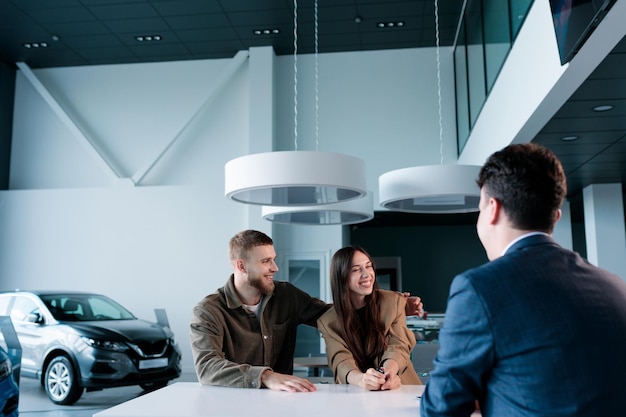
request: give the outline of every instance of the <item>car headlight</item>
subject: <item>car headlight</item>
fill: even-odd
[[[106,340],[90,338],[84,336],[80,338],[89,346],[95,348],[103,349],[120,352],[127,350],[128,346],[124,343]]]
[[[0,363],[0,380],[3,380],[10,376],[12,372],[12,365],[10,359],[6,359]]]

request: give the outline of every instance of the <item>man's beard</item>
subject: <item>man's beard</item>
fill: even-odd
[[[269,295],[273,293],[275,285],[272,279],[271,283],[267,283],[265,279],[261,277],[255,277],[257,278],[250,279],[249,284],[254,287],[258,289],[261,293],[265,295]]]

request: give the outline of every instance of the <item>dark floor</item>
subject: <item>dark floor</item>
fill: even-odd
[[[80,399],[74,405],[68,406],[62,406],[52,403],[48,398],[43,388],[36,380],[28,378],[21,378],[20,385],[19,413],[20,417],[90,417],[96,413],[142,395],[145,392],[137,386],[105,389],[100,391],[84,392]],[[169,383],[180,382],[197,381],[195,374],[183,374],[181,377]]]

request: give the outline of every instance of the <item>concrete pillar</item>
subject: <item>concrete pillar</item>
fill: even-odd
[[[594,184],[584,188],[583,193],[587,257],[589,262],[619,275],[622,279],[626,280],[626,237],[622,188],[622,184]]]
[[[555,226],[553,231],[552,236],[562,247],[573,251],[573,240],[572,233],[571,214],[570,205],[569,201],[564,201],[561,210],[562,214],[560,219]]]
[[[269,152],[273,151],[273,142],[275,130],[274,123],[275,95],[274,74],[275,54],[272,47],[252,47],[249,51],[249,154]],[[261,213],[261,206],[255,205],[249,205],[249,227],[263,232],[272,235],[272,223],[262,218]]]

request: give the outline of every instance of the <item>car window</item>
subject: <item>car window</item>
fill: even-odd
[[[94,294],[82,294],[60,295],[57,294],[41,296],[42,300],[57,320],[66,321],[86,321],[109,320],[122,320],[135,318],[130,312],[117,303],[107,297]]]
[[[37,305],[34,301],[29,298],[20,296],[16,296],[10,315],[11,319],[14,321],[21,321],[23,322],[28,321],[28,315],[34,313],[39,313],[39,309]]]
[[[129,318],[124,311],[118,308],[114,305],[104,299],[98,298],[90,298],[89,301],[93,314],[97,319],[105,320],[108,319],[122,319]]]

